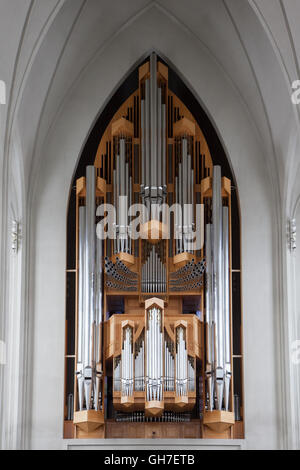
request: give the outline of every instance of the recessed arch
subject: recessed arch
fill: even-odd
[[[242,402],[242,356],[241,333],[241,266],[240,253],[241,249],[240,240],[240,217],[237,185],[225,151],[217,132],[207,114],[195,96],[177,73],[168,63],[165,58],[158,58],[168,69],[169,79],[168,83],[169,91],[175,94],[193,116],[197,124],[203,133],[206,142],[211,156],[213,165],[220,165],[222,169],[222,175],[231,181],[232,199],[231,213],[232,217],[232,278],[231,280],[233,293],[233,352],[235,352],[235,364],[236,378],[234,384],[235,391]],[[66,400],[73,387],[74,363],[67,358],[75,353],[75,318],[74,314],[75,306],[75,280],[74,273],[76,265],[76,244],[74,227],[76,223],[76,181],[85,175],[86,166],[94,164],[101,140],[112,119],[120,108],[139,87],[139,67],[150,58],[147,54],[126,77],[107,103],[95,122],[82,149],[74,174],[70,191],[68,211],[67,230],[67,317],[68,329],[66,351],[67,349],[66,386]],[[239,434],[243,434],[242,427]]]

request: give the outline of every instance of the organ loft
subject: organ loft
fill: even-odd
[[[75,214],[73,229],[75,235],[74,304],[74,355],[66,356],[66,390],[64,436],[78,438],[243,438],[243,416],[240,355],[233,354],[234,342],[240,342],[240,326],[233,328],[233,309],[238,302],[233,302],[232,233],[232,194],[234,182],[224,174],[222,164],[216,160],[196,117],[169,82],[169,67],[154,52],[138,68],[136,89],[124,100],[120,100],[118,108],[104,130],[92,161],[75,181]],[[72,328],[67,321],[67,331]]]

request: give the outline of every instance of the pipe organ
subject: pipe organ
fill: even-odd
[[[154,53],[139,67],[137,90],[119,107],[101,138],[94,164],[87,166],[85,175],[76,180],[76,293],[76,363],[74,397],[74,425],[76,437],[123,437],[129,437],[122,423],[135,422],[137,427],[131,430],[131,437],[164,437],[169,437],[171,423],[182,423],[172,430],[172,437],[231,437],[234,424],[233,391],[231,287],[231,181],[223,176],[220,165],[214,165],[206,140],[195,118],[168,86],[168,68]]]

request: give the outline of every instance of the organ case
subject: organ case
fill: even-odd
[[[76,277],[77,281],[76,366],[74,397],[75,437],[109,437],[114,422],[143,422],[146,427],[155,425],[163,427],[172,422],[179,422],[194,429],[192,437],[232,437],[233,405],[231,310],[231,181],[221,175],[221,168],[213,165],[209,149],[200,128],[191,113],[168,87],[168,68],[153,54],[139,69],[139,87],[121,107],[103,134],[93,166],[87,167],[86,176],[78,179],[76,184],[77,236]],[[143,209],[138,238],[133,237],[131,225],[134,214],[128,211],[133,204],[143,204]],[[195,248],[191,240],[196,235],[195,226],[202,213],[205,243]],[[104,216],[112,236],[102,240],[99,236],[98,227]],[[160,211],[164,204],[177,205],[169,219],[165,219]],[[98,209],[102,204],[113,205],[115,212],[112,218]],[[147,428],[141,436],[137,426],[130,437],[146,437]],[[197,209],[197,204],[203,204],[203,213]],[[184,437],[181,430],[176,437]]]

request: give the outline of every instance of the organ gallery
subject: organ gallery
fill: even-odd
[[[137,69],[136,89],[120,102],[99,139],[96,152],[74,180],[74,217],[71,227],[74,237],[74,267],[67,270],[67,284],[72,294],[74,318],[70,321],[67,296],[66,387],[64,437],[87,438],[226,438],[243,437],[241,333],[239,288],[234,288],[240,279],[240,266],[233,268],[233,251],[238,247],[236,229],[233,237],[232,201],[236,199],[234,182],[212,150],[197,118],[182,97],[176,93],[172,71],[154,52]]]

